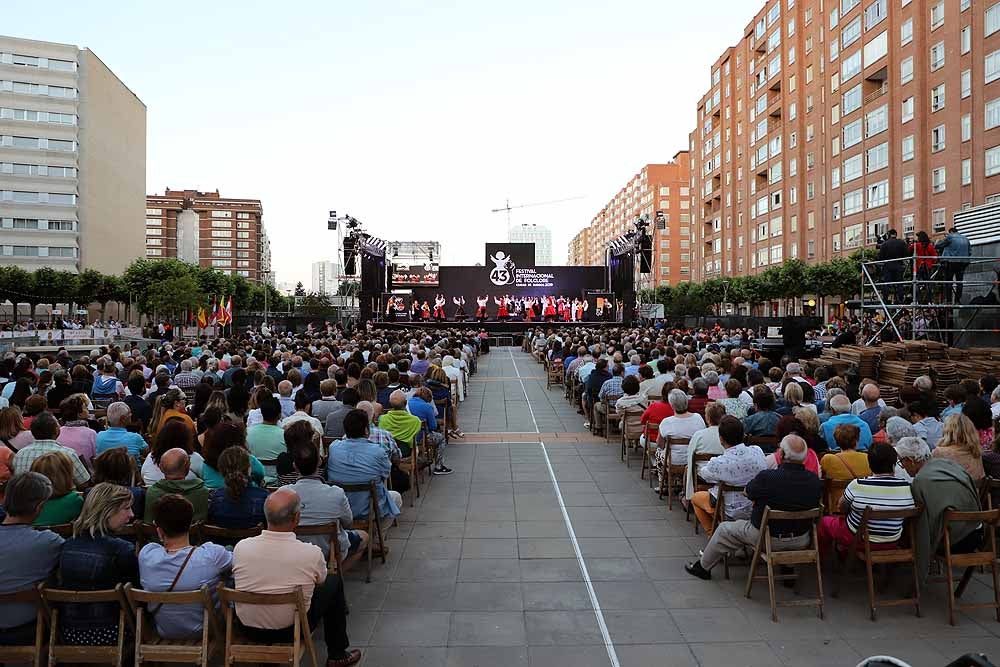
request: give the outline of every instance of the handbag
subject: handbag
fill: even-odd
[[[164,592],[172,592],[179,580],[179,579],[191,558],[197,547],[192,546],[190,550],[170,585]],[[162,604],[157,605],[156,609],[147,609],[154,620],[156,615],[163,606]]]

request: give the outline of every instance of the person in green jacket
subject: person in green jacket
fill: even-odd
[[[162,455],[160,461],[160,468],[164,475],[164,479],[157,482],[146,491],[144,515],[147,521],[151,521],[153,514],[152,509],[159,498],[168,494],[179,494],[188,500],[194,508],[193,521],[202,521],[207,517],[209,493],[202,479],[195,477],[189,479],[190,463],[189,455],[184,449],[176,448],[169,450]]]
[[[923,513],[918,520],[914,538],[917,555],[918,574],[922,585],[927,580],[930,561],[941,547],[943,536],[943,515],[948,510],[975,512],[980,511],[979,494],[975,483],[963,467],[948,459],[931,458],[930,449],[921,437],[904,437],[895,444],[900,464],[912,478],[911,487],[914,503],[923,507]],[[950,524],[951,553],[966,553],[976,550],[981,544],[984,537],[982,526],[964,522]]]
[[[75,488],[73,477],[73,463],[69,456],[60,452],[50,452],[34,460],[30,470],[44,475],[52,483],[53,493],[45,502],[39,515],[32,523],[37,526],[48,526],[68,523],[79,517],[83,504],[83,497]]]
[[[390,433],[397,443],[402,443],[406,445],[403,455],[408,455],[410,446],[414,444],[421,427],[421,420],[406,410],[406,396],[401,391],[397,390],[391,393],[389,400],[390,410],[381,415],[378,421],[378,427]]]

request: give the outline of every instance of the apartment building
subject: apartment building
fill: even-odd
[[[146,256],[150,258],[174,258],[203,267],[209,267],[234,275],[240,275],[254,282],[272,282],[270,245],[262,219],[261,201],[254,199],[223,198],[219,192],[202,192],[195,190],[172,190],[168,187],[163,195],[149,195],[146,200],[145,234]]]
[[[691,134],[692,232],[697,244],[696,279],[753,273],[794,257],[816,263],[872,246],[891,227],[907,238],[922,230],[939,237],[951,224],[956,211],[1000,199],[1000,116],[1000,3],[990,0],[771,0],[749,22],[739,43],[725,50],[711,68],[711,87],[698,103],[697,129]]]
[[[679,151],[669,163],[647,165],[631,178],[593,219],[588,227],[576,235],[569,245],[569,265],[604,265],[605,253],[612,240],[634,229],[636,218],[646,215],[650,221],[649,233],[653,236],[652,273],[639,275],[638,288],[662,285],[674,285],[691,279],[691,200],[689,190],[691,160],[688,151]],[[657,212],[662,212],[662,218],[657,219]]]
[[[144,233],[140,222],[145,201],[146,140],[146,107],[92,51],[74,46],[0,36],[0,265],[15,265],[31,271],[44,266],[75,272],[88,268],[118,274],[143,253]]]
[[[324,261],[312,262],[311,269],[311,291],[318,294],[333,295],[337,295],[342,275],[341,265],[337,262]]]
[[[519,224],[508,228],[508,242],[515,243],[533,243],[535,248],[535,266],[552,266],[552,239],[551,230],[547,227],[535,224]]]

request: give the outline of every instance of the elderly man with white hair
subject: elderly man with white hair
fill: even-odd
[[[455,358],[450,354],[444,356],[441,361],[441,366],[445,373],[448,377],[450,382],[455,383],[457,392],[457,400],[461,402],[465,400],[465,383],[463,374],[458,365]]]
[[[782,462],[776,469],[763,470],[746,485],[746,496],[754,504],[750,519],[726,521],[719,525],[704,550],[700,559],[687,564],[684,569],[693,576],[706,580],[711,579],[711,569],[726,556],[746,548],[754,548],[759,538],[765,508],[783,511],[802,511],[819,507],[823,488],[822,480],[803,466],[809,451],[806,442],[798,435],[789,435],[781,440]],[[773,550],[793,550],[808,547],[811,541],[812,521],[773,521],[768,522]]]
[[[107,450],[118,447],[127,448],[129,455],[141,462],[142,453],[149,447],[140,434],[128,431],[127,426],[131,423],[132,412],[130,407],[125,402],[114,402],[108,406],[106,416],[108,423],[108,429],[97,434],[95,451],[98,456]]]
[[[835,452],[840,450],[834,438],[834,431],[840,424],[850,424],[858,427],[860,432],[857,450],[862,452],[867,451],[873,441],[873,436],[869,425],[857,415],[851,414],[851,403],[849,397],[842,395],[837,395],[829,400],[829,408],[832,416],[821,425],[822,434],[829,448]]]
[[[895,446],[900,465],[913,478],[911,489],[915,504],[922,506],[924,511],[917,524],[915,534],[918,574],[922,583],[927,579],[930,556],[938,551],[943,530],[943,516],[946,511],[974,512],[980,510],[979,495],[976,484],[962,466],[947,458],[932,458],[929,446],[920,438],[909,437],[901,439]],[[951,553],[967,553],[976,549],[981,545],[984,537],[982,527],[973,523],[952,523],[950,527]]]
[[[185,359],[180,362],[179,371],[174,377],[173,382],[179,388],[184,389],[193,387],[197,385],[199,381],[199,377],[191,371],[194,364],[191,359]]]

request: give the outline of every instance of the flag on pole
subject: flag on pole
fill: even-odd
[[[199,328],[206,328],[208,325],[208,317],[206,312],[203,306],[200,306],[198,310],[197,317],[197,324]]]
[[[213,295],[212,300],[212,310],[211,315],[209,319],[209,326],[215,326],[218,321],[218,309]]]
[[[233,301],[230,295],[226,308],[226,324],[232,324],[233,318]]]

